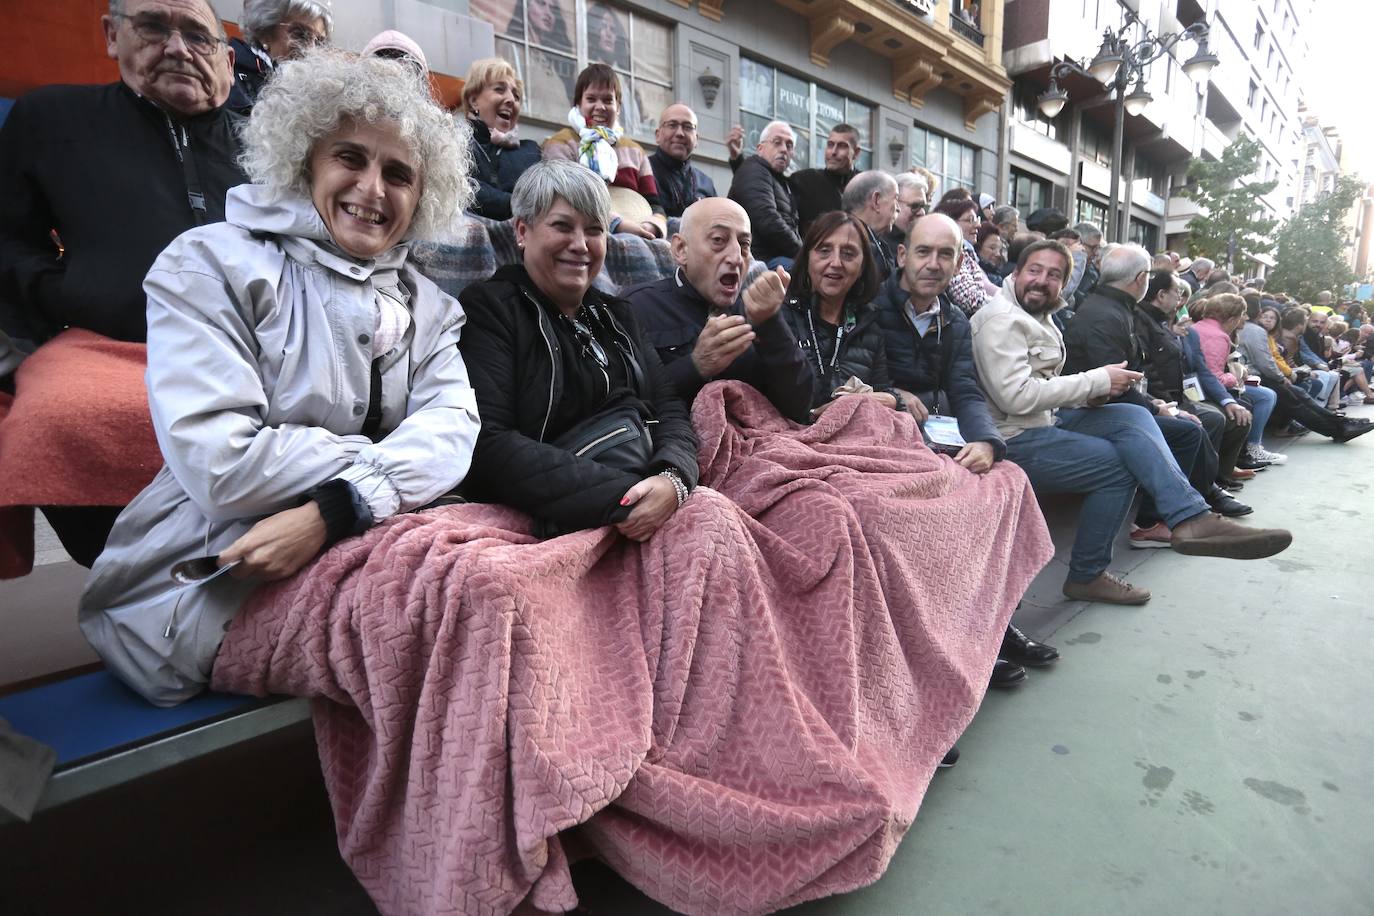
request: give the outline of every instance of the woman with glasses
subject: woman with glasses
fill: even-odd
[[[267,79],[281,62],[297,57],[305,51],[328,43],[332,32],[332,15],[329,3],[318,0],[245,0],[240,21],[243,38],[232,38],[229,43],[235,54],[234,74],[236,83],[229,99],[231,109],[244,113],[250,111]]]
[[[782,314],[814,369],[813,416],[835,399],[835,393],[853,377],[872,388],[870,395],[888,407],[908,409],[908,398],[892,385],[887,369],[883,330],[878,321],[878,312],[872,301],[880,290],[880,270],[862,221],[845,211],[831,211],[815,219],[796,258]]]
[[[530,167],[516,184],[510,202],[522,263],[500,268],[490,280],[466,286],[459,298],[469,319],[461,345],[484,420],[463,493],[471,499],[508,505],[535,516],[544,535],[610,525],[637,542],[648,539],[680,507],[697,478],[696,441],[685,404],[679,399],[653,347],[645,340],[629,303],[593,288],[605,258],[611,213],[606,181],[576,162],[546,159]],[[627,447],[601,450],[624,429]]]
[[[933,212],[945,214],[957,223],[963,236],[963,253],[957,272],[948,285],[947,294],[951,301],[968,315],[973,315],[999,288],[989,280],[979,262],[979,254],[976,245],[981,220],[977,204],[974,200],[952,196],[954,192],[948,192]]]

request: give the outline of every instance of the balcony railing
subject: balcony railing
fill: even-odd
[[[951,11],[950,22],[952,31],[980,48],[984,46],[984,35],[979,29],[960,18],[958,11]]]

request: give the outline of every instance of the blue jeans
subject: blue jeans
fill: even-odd
[[[1152,497],[1162,518],[1170,527],[1209,510],[1208,504],[1191,486],[1172,455],[1153,416],[1144,408],[1130,404],[1108,404],[1100,408],[1060,409],[1056,426],[1029,429],[1008,440],[1006,458],[1021,467],[1038,493],[1065,492],[1086,494],[1070,560],[1069,581],[1089,582],[1107,569],[1111,559],[1113,541],[1128,515],[1138,484]]]
[[[1339,380],[1339,373],[1320,370],[1313,370],[1307,384],[1308,391],[1319,404],[1324,406],[1328,403],[1329,399]]]
[[[1247,443],[1253,445],[1261,445],[1263,432],[1275,407],[1277,396],[1272,390],[1259,386],[1246,386],[1243,390],[1243,395],[1252,405],[1253,420]]]

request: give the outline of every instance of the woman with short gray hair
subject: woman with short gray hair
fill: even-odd
[[[484,423],[463,492],[471,499],[510,505],[534,516],[541,536],[609,525],[636,541],[648,540],[682,504],[697,480],[696,439],[685,408],[627,302],[592,287],[604,261],[612,206],[604,179],[574,161],[545,159],[529,168],[516,184],[511,199],[516,236],[524,263],[500,268],[490,280],[465,287],[460,298],[470,322],[461,347],[473,381]]]
[[[166,463],[146,489],[123,511],[93,568],[79,607],[80,626],[111,671],[156,705],[177,704],[203,689],[226,628],[257,584],[294,575],[330,545],[386,518],[424,505],[457,486],[466,473],[479,427],[476,403],[458,347],[463,311],[410,263],[408,239],[441,237],[469,200],[464,129],[432,101],[426,84],[405,64],[322,49],[285,64],[264,91],[246,132],[243,165],[253,182],[229,191],[225,222],[192,229],[175,239],[156,260],[143,284],[148,296],[148,386],[153,425]],[[197,582],[178,585],[176,572]]]
[[[228,102],[230,108],[245,114],[251,110],[265,83],[280,63],[294,58],[311,49],[328,43],[332,33],[332,14],[329,3],[318,0],[245,0],[240,22],[243,38],[231,38],[229,43],[234,52],[234,84]]]

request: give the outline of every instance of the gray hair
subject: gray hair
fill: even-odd
[[[203,0],[205,8],[210,14],[211,20],[219,38],[227,42],[229,37],[220,18],[209,0]],[[108,11],[111,16],[123,15],[124,11],[123,0],[109,0]]]
[[[999,226],[1014,220],[1019,221],[1020,217],[1020,211],[1014,206],[1003,205],[995,208],[993,215],[993,223]]]
[[[513,188],[511,199],[512,216],[526,223],[534,223],[546,214],[560,197],[585,218],[596,220],[609,231],[611,219],[611,204],[606,182],[588,168],[571,160],[544,159],[533,164],[523,172]]]
[[[842,195],[841,205],[843,210],[852,213],[862,209],[874,192],[884,195],[897,193],[897,183],[893,176],[879,170],[870,170],[858,174],[849,181]]]
[[[470,170],[469,129],[435,104],[427,81],[404,63],[325,48],[311,50],[298,59],[281,64],[266,85],[243,132],[244,151],[239,160],[250,180],[284,194],[311,195],[310,158],[317,143],[347,123],[392,122],[418,162],[423,185],[407,237],[437,241],[448,237],[473,195],[468,178]]]
[[[1091,222],[1084,221],[1074,226],[1073,230],[1078,232],[1081,241],[1091,243],[1093,239],[1101,240],[1102,236],[1102,231],[1099,226]]]
[[[768,122],[760,133],[758,142],[763,143],[772,134],[780,130],[785,130],[792,135],[795,142],[796,134],[792,127],[786,121],[778,120]]]
[[[332,35],[333,20],[329,4],[315,0],[244,0],[240,24],[245,36],[259,44],[263,43],[261,36],[275,28],[285,20],[295,18],[308,20],[323,19],[326,38]]]
[[[928,195],[929,187],[927,182],[924,177],[918,174],[910,172],[901,172],[894,176],[896,182],[899,190],[911,188],[919,188]]]
[[[1192,262],[1189,269],[1195,273],[1200,270],[1209,270],[1215,266],[1215,262],[1209,258],[1203,257],[1199,257]]]
[[[1099,277],[1099,282],[1103,284],[1132,281],[1142,272],[1148,272],[1151,268],[1152,257],[1143,247],[1133,244],[1120,244],[1113,246],[1102,255]]]

